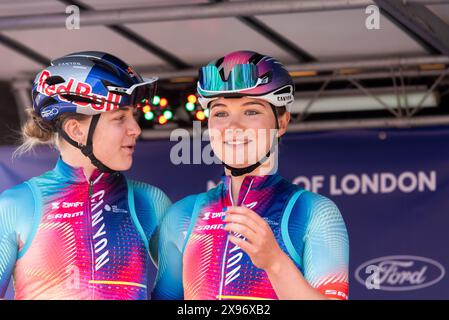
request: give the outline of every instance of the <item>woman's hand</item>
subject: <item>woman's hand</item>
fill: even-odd
[[[259,268],[263,269],[267,272],[271,272],[278,268],[280,262],[286,255],[279,246],[270,227],[267,222],[251,209],[241,206],[237,207],[228,207],[224,221],[226,223],[224,230],[230,232],[229,239],[232,243],[238,246],[249,255],[254,265]],[[231,232],[241,234],[246,240],[236,236]]]
[[[230,233],[229,240],[240,248],[249,255],[252,261],[255,266],[262,269],[266,272],[275,291],[279,299],[293,299],[297,300],[306,299],[328,299],[324,295],[310,286],[293,262],[282,250],[279,246],[270,227],[267,222],[251,209],[240,206],[238,207],[228,207],[224,221],[226,224],[224,229]],[[246,240],[240,237],[235,236],[231,232],[241,234]]]

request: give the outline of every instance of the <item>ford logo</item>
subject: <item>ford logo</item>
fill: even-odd
[[[356,280],[368,289],[375,289],[389,291],[407,291],[420,289],[431,286],[439,282],[445,276],[445,269],[439,262],[425,257],[401,255],[391,256],[381,257],[365,262],[356,269],[355,276]]]

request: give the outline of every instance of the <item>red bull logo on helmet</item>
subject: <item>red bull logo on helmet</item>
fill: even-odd
[[[110,92],[105,96],[92,93],[92,87],[87,83],[77,81],[71,77],[67,82],[59,84],[49,85],[45,82],[52,74],[47,70],[45,70],[39,75],[37,91],[45,95],[50,96],[58,95],[61,100],[68,101],[68,100],[64,98],[64,94],[70,94],[82,97],[88,98],[94,102],[71,101],[71,103],[81,107],[87,107],[99,112],[110,111],[118,108],[122,98],[120,95]]]

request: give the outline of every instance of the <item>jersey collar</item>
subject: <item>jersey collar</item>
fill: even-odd
[[[82,168],[80,167],[73,167],[63,161],[60,156],[53,171],[57,174],[63,179],[67,181],[75,182],[84,183],[92,181],[96,183],[101,180],[108,180],[113,174],[101,172],[99,169],[95,169],[92,173],[91,178],[87,179]]]
[[[279,182],[283,178],[277,173],[275,173],[270,175],[254,176],[249,175],[245,176],[243,181],[239,192],[238,203],[239,205],[248,192],[255,191],[270,187],[274,185]],[[229,194],[229,190],[231,181],[231,176],[227,175],[223,175],[220,180],[223,182],[225,194]]]

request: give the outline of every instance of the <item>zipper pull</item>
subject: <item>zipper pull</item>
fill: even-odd
[[[89,197],[91,197],[93,193],[93,185],[94,185],[93,181],[89,181]]]

